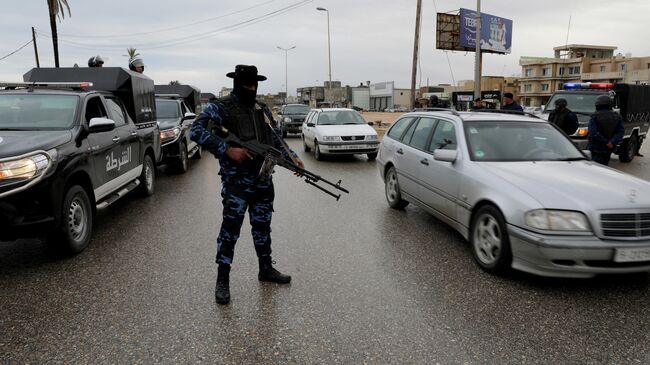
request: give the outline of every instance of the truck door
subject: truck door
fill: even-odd
[[[119,185],[123,185],[140,176],[142,167],[141,160],[140,141],[137,128],[127,115],[121,101],[117,98],[113,96],[104,96],[109,117],[114,120],[116,125],[115,129],[119,137],[113,158],[118,160],[117,170],[119,177]]]
[[[119,140],[119,133],[116,129],[111,131],[90,133],[87,139],[89,144],[91,172],[93,180],[93,186],[97,200],[105,196],[110,189],[109,183],[118,176],[113,166],[112,158],[115,154],[116,141]],[[92,118],[109,118],[100,96],[96,96],[89,98],[86,102],[84,116],[84,122],[87,126]]]

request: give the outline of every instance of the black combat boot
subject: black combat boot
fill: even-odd
[[[271,282],[283,284],[290,283],[291,279],[291,276],[282,274],[272,266],[273,262],[270,257],[260,257],[259,260],[259,271],[258,280],[266,282]]]
[[[228,304],[230,300],[229,283],[229,279],[230,265],[220,264],[218,267],[218,274],[216,283],[215,294],[215,298],[217,303],[222,304]]]

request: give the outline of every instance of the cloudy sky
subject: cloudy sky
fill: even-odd
[[[276,48],[297,46],[288,53],[289,93],[294,96],[296,87],[322,84],[328,77],[327,52],[327,15],[315,7],[323,7],[329,10],[331,26],[332,79],[348,85],[357,85],[361,82],[395,81],[397,87],[410,88],[416,0],[194,0],[172,1],[146,0],[68,0],[73,14],[59,23],[61,66],[71,66],[75,63],[85,66],[89,57],[99,54],[106,60],[106,66],[127,66],[126,47],[134,47],[140,52],[146,64],[146,72],[157,84],[176,80],[198,86],[205,92],[215,92],[232,82],[224,76],[238,64],[255,64],[269,80],[260,84],[260,93],[284,91],[285,84],[285,53]],[[517,62],[521,56],[553,56],[552,47],[565,44],[570,15],[569,43],[593,44],[617,46],[619,53],[650,57],[650,43],[646,39],[650,0],[553,0],[541,1],[519,0],[482,0],[482,11],[513,20],[513,52],[509,55],[485,55],[483,66],[483,75],[517,75],[522,71]],[[432,85],[473,78],[474,53],[446,52],[435,49],[435,13],[454,11],[460,8],[475,8],[476,0],[423,0],[423,10],[419,83]],[[41,66],[54,66],[47,5],[45,0],[5,1],[3,5],[3,20],[0,24],[0,59],[31,40],[31,26],[36,27]],[[23,79],[21,75],[35,65],[32,44],[0,61],[0,80],[16,81]]]

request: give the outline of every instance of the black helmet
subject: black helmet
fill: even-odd
[[[133,71],[136,71],[136,67],[142,67],[144,71],[144,67],[145,67],[143,60],[140,58],[133,58],[129,63],[129,69]]]
[[[560,107],[566,108],[568,104],[566,99],[562,98],[558,98],[560,99],[555,100],[554,104],[557,106],[562,106]]]
[[[91,57],[88,61],[88,67],[102,67],[104,63],[104,61],[98,54],[97,56]]]
[[[605,106],[607,107],[611,106],[611,99],[609,95],[605,94],[604,94],[597,97],[595,102],[595,106]]]

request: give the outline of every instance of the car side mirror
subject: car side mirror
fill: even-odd
[[[316,124],[309,122],[311,123],[306,123],[307,127],[314,127],[315,125]]]
[[[590,161],[592,158],[592,154],[590,150],[582,150],[582,152]]]
[[[374,126],[374,122],[368,122],[366,123],[370,126]]]
[[[458,155],[457,150],[451,150],[438,149],[434,150],[434,160],[453,163],[456,161]]]
[[[183,117],[182,119],[185,120],[189,120],[194,119],[196,118],[196,114],[191,112],[186,112]]]
[[[97,117],[93,118],[89,121],[88,129],[89,133],[93,133],[110,131],[115,128],[115,123],[112,119]]]

